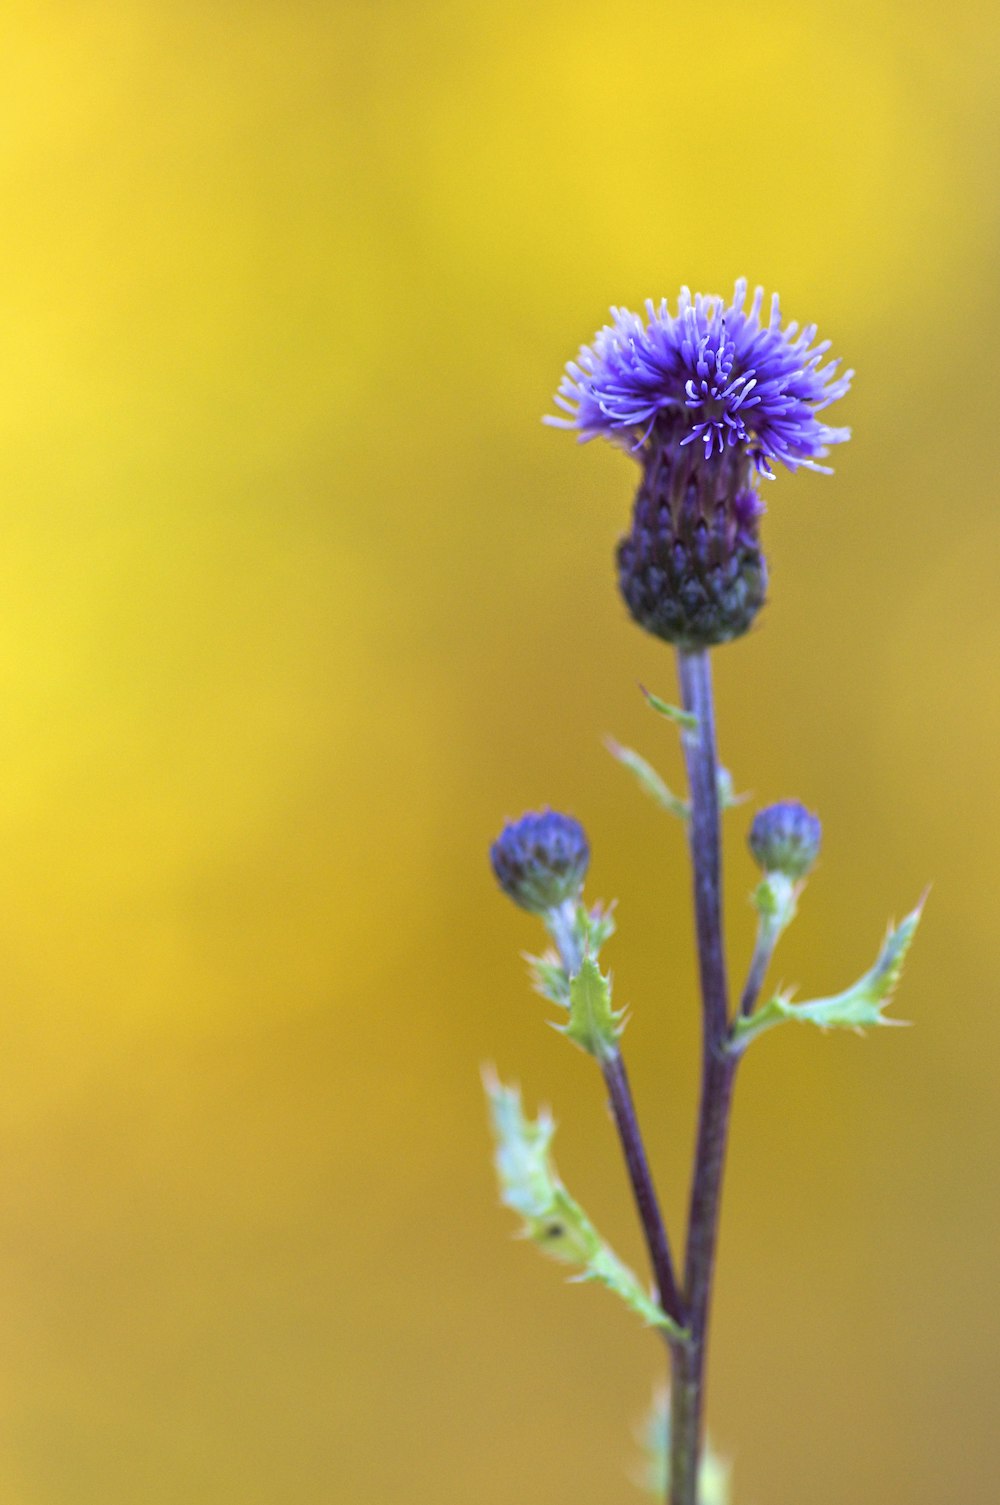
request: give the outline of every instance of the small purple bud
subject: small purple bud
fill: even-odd
[[[492,867],[500,887],[519,906],[531,912],[543,914],[579,896],[589,865],[589,846],[583,827],[569,815],[546,809],[540,812],[530,812],[507,824],[491,848]]]
[[[749,845],[756,862],[768,873],[776,872],[793,879],[805,877],[812,868],[818,856],[821,839],[820,820],[797,801],[785,801],[764,808],[755,815],[749,835]]]

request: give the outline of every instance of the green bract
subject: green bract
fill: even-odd
[[[668,813],[685,822],[691,817],[689,803],[673,793],[662,777],[649,762],[633,749],[622,745],[610,737],[605,739],[605,744],[614,758],[633,773],[641,789],[650,796]],[[718,774],[718,796],[720,809],[725,810],[743,803],[747,796],[735,794],[731,775],[727,769],[720,768]]]
[[[624,1029],[626,1018],[624,1011],[615,1011],[611,1004],[611,978],[602,974],[595,960],[589,955],[584,958],[579,973],[571,979],[569,986],[570,1002],[568,1024],[555,1026],[582,1049],[603,1063],[612,1060],[618,1053],[618,1040]]]
[[[672,792],[657,771],[639,754],[632,749],[621,745],[611,738],[606,738],[606,745],[614,758],[632,772],[643,791],[652,797],[660,806],[679,819],[687,821],[690,812],[688,803]]]
[[[698,724],[698,717],[664,700],[644,687],[639,686],[648,704],[654,711],[672,721],[684,730],[693,731],[697,730]]]
[[[546,1109],[533,1121],[524,1114],[520,1092],[518,1088],[503,1085],[492,1070],[483,1073],[496,1147],[495,1161],[502,1202],[523,1218],[523,1235],[536,1243],[545,1254],[561,1262],[578,1267],[577,1281],[597,1281],[611,1290],[648,1325],[676,1334],[680,1331],[601,1237],[579,1204],[570,1196],[559,1177],[549,1151],[556,1124]]]
[[[596,904],[589,911],[580,902],[567,925],[573,947],[582,955],[588,955],[596,959],[601,949],[615,931],[613,905]],[[571,1004],[570,977],[563,957],[557,949],[549,949],[541,956],[525,953],[532,985],[537,992],[560,1007],[569,1010]]]
[[[762,930],[773,946],[795,918],[797,911],[797,900],[802,884],[795,882],[782,873],[774,872],[765,876],[754,891],[753,902],[760,917]]]
[[[840,994],[794,1005],[788,996],[778,994],[749,1018],[741,1018],[734,1024],[730,1049],[740,1053],[755,1036],[787,1020],[812,1023],[823,1029],[845,1028],[863,1032],[866,1027],[897,1026],[906,1022],[885,1018],[882,1010],[888,1006],[900,977],[904,960],[920,919],[923,905],[923,900],[898,926],[890,929],[874,966],[850,988]]]

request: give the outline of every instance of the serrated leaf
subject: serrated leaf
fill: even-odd
[[[656,1392],[649,1413],[638,1435],[643,1452],[643,1465],[636,1482],[649,1493],[662,1500],[669,1494],[669,1457],[670,1435],[669,1392],[662,1389]],[[730,1505],[730,1465],[716,1453],[706,1436],[699,1469],[698,1490],[698,1505]]]
[[[778,994],[748,1019],[739,1019],[733,1029],[732,1049],[743,1050],[752,1038],[787,1020],[811,1023],[823,1029],[844,1028],[862,1032],[869,1027],[898,1026],[906,1022],[884,1017],[884,1010],[890,1002],[901,974],[903,963],[921,917],[923,905],[922,901],[899,926],[890,928],[874,966],[850,988],[840,994],[795,1005],[787,995]]]
[[[596,956],[605,944],[616,932],[616,924],[613,913],[615,900],[606,905],[597,902],[588,912],[584,911],[581,918],[581,926],[587,951]]]
[[[554,951],[550,951],[541,956],[525,954],[525,959],[528,964],[530,980],[535,991],[558,1006],[568,1010],[570,1005],[570,992],[569,979],[561,960]]]
[[[698,717],[692,713],[683,710],[669,703],[640,685],[640,689],[650,707],[659,714],[670,720],[685,731],[696,731],[698,727]]]
[[[563,948],[556,946],[539,955],[524,953],[524,958],[528,964],[530,981],[535,991],[561,1008],[570,1010],[570,974],[567,968]],[[614,933],[613,903],[607,906],[598,903],[588,911],[581,903],[576,905],[572,919],[566,922],[573,952],[597,957],[601,948]],[[554,936],[558,941],[560,931],[553,929]]]
[[[556,1026],[582,1049],[603,1063],[612,1059],[618,1054],[618,1040],[625,1026],[624,1011],[617,1012],[612,1008],[611,978],[602,974],[594,958],[587,954],[582,962],[580,970],[569,982],[570,1004],[570,1017],[566,1026]]]
[[[549,1258],[577,1267],[576,1281],[596,1281],[613,1291],[645,1323],[679,1336],[681,1332],[602,1238],[578,1203],[571,1197],[558,1176],[550,1151],[556,1123],[545,1109],[533,1121],[524,1114],[519,1088],[503,1085],[492,1070],[486,1070],[483,1077],[495,1142],[495,1162],[502,1203],[520,1215],[523,1221],[523,1236],[535,1242]]]
[[[690,813],[688,803],[672,792],[662,778],[650,764],[635,751],[608,738],[605,743],[614,758],[632,772],[642,789],[671,814],[680,820],[687,821]]]

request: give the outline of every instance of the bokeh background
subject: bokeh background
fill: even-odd
[[[897,1011],[918,1027],[863,1040],[779,1031],[755,1048],[740,1079],[717,1301],[710,1413],[717,1444],[734,1459],[737,1505],[984,1505],[997,1499],[998,1242],[997,669],[998,143],[998,18],[989,3],[672,4],[623,1],[254,0],[11,0],[0,23],[0,1395],[0,1497],[5,1505],[384,1505],[635,1500],[630,1432],[660,1371],[660,1347],[601,1291],[576,1288],[510,1236],[493,1187],[477,1070],[487,1058],[557,1110],[562,1174],[625,1254],[643,1260],[596,1074],[546,1027],[517,953],[539,937],[494,891],[484,854],[503,816],[549,801],[585,819],[595,848],[591,894],[621,899],[613,958],[637,1095],[678,1239],[694,1115],[696,1018],[683,835],[639,795],[600,745],[610,731],[681,777],[672,731],[643,709],[636,682],[674,694],[671,656],[628,623],[609,561],[629,505],[631,461],[540,427],[562,365],[616,302],[753,280],[781,289],[787,316],[816,321],[858,373],[835,477],[782,477],[767,490],[774,597],[757,632],[716,655],[722,746],[738,785],[762,801],[797,794],[824,815],[826,852],[775,974],[815,995],[866,968],[886,923],[936,884]],[[745,810],[728,816],[730,935],[737,970],[752,942]]]

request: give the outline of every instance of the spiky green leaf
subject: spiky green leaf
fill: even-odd
[[[560,1007],[568,1010],[570,1005],[570,990],[569,979],[561,960],[555,951],[550,950],[540,956],[525,954],[532,986],[539,994]]]
[[[778,994],[748,1019],[739,1019],[733,1029],[732,1050],[741,1051],[756,1036],[787,1020],[811,1023],[823,1029],[844,1028],[862,1032],[868,1027],[897,1026],[905,1022],[885,1017],[883,1012],[890,1002],[900,977],[904,961],[921,916],[924,900],[898,926],[890,928],[874,966],[850,988],[840,994],[794,1005],[787,995]]]
[[[656,712],[676,724],[681,730],[690,731],[698,730],[698,717],[692,713],[687,712],[669,703],[640,685],[640,689],[650,707]]]
[[[566,1026],[556,1026],[582,1049],[602,1062],[613,1059],[618,1052],[618,1040],[625,1026],[625,1011],[615,1011],[612,1006],[611,977],[602,974],[594,958],[587,954],[582,962],[580,970],[569,982],[570,1016]]]
[[[614,758],[632,772],[643,791],[653,798],[661,807],[680,820],[685,821],[689,818],[689,804],[673,793],[659,774],[644,758],[632,749],[619,744],[609,737],[605,743]]]
[[[596,956],[610,938],[614,935],[616,928],[614,913],[615,900],[606,905],[599,902],[588,911],[584,911],[581,918],[581,926],[586,949]]]
[[[558,948],[550,948],[540,955],[524,954],[533,988],[540,994],[563,1009],[570,1009],[570,979],[563,957]],[[596,958],[604,944],[616,932],[612,905],[595,904],[589,911],[580,902],[576,907],[569,927],[575,953],[591,955]],[[555,937],[558,941],[558,931],[554,931]]]
[[[547,1256],[576,1268],[576,1281],[596,1281],[610,1289],[646,1324],[679,1335],[680,1331],[601,1237],[579,1204],[572,1198],[560,1180],[550,1150],[556,1123],[545,1109],[533,1121],[524,1114],[519,1088],[503,1085],[491,1069],[483,1076],[495,1143],[495,1162],[502,1203],[520,1215],[523,1221],[523,1236],[535,1242]]]

